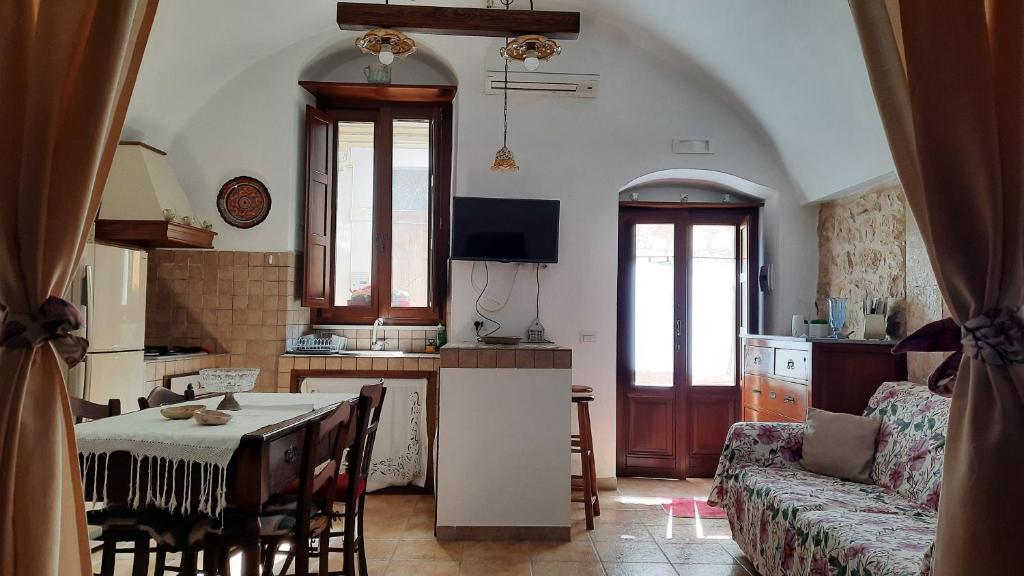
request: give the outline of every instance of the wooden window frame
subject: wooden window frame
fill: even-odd
[[[317,113],[331,117],[334,121],[330,191],[330,263],[327,271],[319,269],[304,273],[305,280],[315,285],[319,275],[331,273],[327,299],[310,298],[306,285],[303,286],[303,304],[311,308],[311,324],[367,325],[382,317],[386,325],[433,325],[444,321],[448,291],[448,254],[449,250],[452,152],[452,99],[455,93],[454,87],[426,86],[422,87],[400,86],[382,90],[368,90],[366,84],[316,83],[300,83],[317,97]],[[430,198],[430,306],[414,308],[392,307],[390,298],[392,251],[391,233],[392,221],[392,121],[403,119],[430,119],[432,128],[430,173],[433,178],[433,188]],[[374,212],[374,242],[371,304],[364,307],[334,306],[334,276],[336,252],[334,234],[336,225],[337,122],[346,121],[375,121]],[[306,224],[316,220],[317,214],[311,214],[307,194],[306,209]],[[307,245],[316,240],[307,233],[305,240]]]

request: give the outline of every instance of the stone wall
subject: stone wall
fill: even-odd
[[[889,298],[903,300],[906,296],[906,250],[907,214],[902,189],[897,186],[888,186],[867,191],[859,195],[823,204],[819,212],[819,273],[817,295],[819,317],[828,318],[826,299],[829,295],[849,298],[845,331],[854,331],[854,337],[863,337],[864,322],[863,307],[865,300],[872,298]]]
[[[896,183],[874,187],[854,196],[822,204],[819,213],[819,275],[817,295],[822,318],[827,317],[826,298],[831,294],[850,298],[846,330],[853,330],[855,337],[863,335],[863,301],[869,297],[895,298],[899,300],[908,333],[947,314],[917,225],[907,204],[902,187]],[[940,353],[913,353],[908,356],[909,379],[922,383],[944,356]]]

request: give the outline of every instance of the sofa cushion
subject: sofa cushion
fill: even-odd
[[[942,468],[950,403],[949,399],[935,395],[925,386],[903,383],[884,383],[870,400],[864,415],[881,419],[872,474],[872,478],[876,484],[937,511],[942,474]]]
[[[931,573],[931,558],[930,551],[935,537],[937,518],[934,513],[913,515],[858,513],[829,510],[804,512],[798,516],[796,535],[799,542],[803,542],[804,571],[793,571],[799,574],[833,574],[832,567],[843,566],[846,574],[870,574],[876,576],[906,576]]]
[[[808,412],[807,427],[804,438],[802,463],[805,468],[816,473],[866,484],[870,484],[877,434],[880,423],[877,419],[810,408]]]
[[[759,497],[773,501],[777,507],[795,506],[805,510],[833,510],[851,512],[915,515],[931,515],[933,511],[905,498],[877,486],[854,483],[832,477],[795,469],[771,468],[751,468],[744,471],[740,483],[749,493],[758,493]]]
[[[892,569],[871,570],[875,576],[917,574],[924,553],[917,550],[934,538],[935,512],[876,486],[853,483],[792,468],[764,468],[750,467],[742,470],[732,481],[724,503],[736,541],[763,576],[830,574],[839,566],[851,567],[869,558],[873,567],[879,558],[896,559]],[[913,537],[908,539],[895,538],[890,544],[884,536],[893,533],[892,526],[915,530]],[[842,524],[843,517],[853,524],[863,523],[878,533],[859,540],[861,528]],[[870,554],[858,561],[856,545],[867,542],[871,548]],[[858,574],[849,570],[837,573]],[[909,566],[917,566],[912,570],[905,570]]]

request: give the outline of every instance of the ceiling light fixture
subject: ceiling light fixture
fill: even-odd
[[[538,69],[541,61],[547,61],[561,52],[561,48],[556,42],[541,35],[531,34],[517,37],[509,41],[506,45],[500,49],[501,56],[507,60],[514,60],[522,62],[525,69],[532,72]]]
[[[503,119],[503,145],[496,154],[491,170],[497,172],[516,172],[520,169],[515,160],[513,152],[507,146],[508,124],[508,93],[509,89],[508,84],[509,60],[506,58],[504,62],[504,71],[503,94],[504,98]],[[508,11],[513,0],[500,0]]]
[[[393,63],[396,57],[404,58],[415,52],[417,48],[414,40],[399,31],[387,28],[376,28],[367,32],[361,37],[356,40],[355,45],[364,53],[377,55],[382,64],[389,65]]]
[[[499,50],[500,54],[506,61],[511,60],[522,62],[526,70],[532,72],[539,68],[542,61],[547,61],[561,53],[561,47],[553,40],[538,34],[525,34],[510,40],[506,39],[506,45]],[[500,0],[507,10],[515,0]],[[534,11],[533,0],[530,4],[530,10]]]
[[[507,146],[508,124],[508,73],[509,63],[506,59],[504,72],[505,72],[503,89],[504,93],[504,110],[503,145],[496,154],[491,170],[497,172],[516,172],[520,169],[515,160],[514,154]]]

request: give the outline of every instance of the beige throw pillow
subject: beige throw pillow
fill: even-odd
[[[807,470],[820,474],[867,484],[872,484],[870,476],[873,464],[877,434],[881,420],[848,414],[836,413],[810,408],[808,414],[803,446],[802,464]]]

